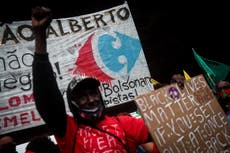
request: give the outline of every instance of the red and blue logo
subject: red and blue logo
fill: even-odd
[[[112,72],[113,74],[126,75],[130,74],[135,64],[139,57],[142,48],[139,40],[118,32],[114,32],[116,37],[107,33],[101,35],[97,37],[96,42],[97,49],[94,49],[92,44],[95,34],[90,35],[85,42],[83,46],[79,49],[78,53],[79,55],[75,62],[77,68],[72,72],[75,74],[84,75],[96,78],[102,82],[110,82],[117,77],[108,73],[108,72]],[[96,61],[100,58],[100,64]],[[114,44],[119,41],[118,46]],[[97,52],[95,55],[95,50]],[[120,73],[122,70],[122,74]]]

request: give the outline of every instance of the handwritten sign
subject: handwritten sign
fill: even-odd
[[[188,153],[215,152],[217,153],[230,151],[230,124],[226,117],[226,116],[208,85],[203,75],[199,75],[184,83],[184,89],[180,89],[176,84],[169,85],[140,96],[135,99],[135,102],[140,110],[141,115],[144,119],[153,138],[158,147],[159,151],[163,153]]]
[[[56,78],[60,90],[66,101],[66,89],[69,83],[74,77],[85,76],[89,76],[97,78],[101,83],[101,91],[106,107],[111,107],[132,101],[137,96],[145,93],[154,90],[151,80],[151,76],[149,70],[133,19],[127,2],[126,3],[108,9],[93,13],[84,15],[66,18],[53,19],[47,31],[48,36],[47,40],[49,56]],[[3,134],[37,126],[44,124],[43,120],[39,116],[34,104],[34,99],[32,89],[32,65],[34,53],[34,35],[32,29],[31,21],[16,21],[11,23],[4,23],[0,28],[0,135]],[[66,103],[67,113],[68,111],[68,106]]]

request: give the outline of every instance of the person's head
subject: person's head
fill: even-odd
[[[67,98],[70,110],[75,118],[77,119],[77,121],[88,123],[93,123],[99,121],[103,116],[104,105],[101,94],[99,89],[100,83],[97,79],[86,77],[87,78],[82,77],[84,78],[76,78],[71,81],[68,86],[67,91]]]
[[[164,83],[159,83],[155,85],[154,84],[154,88],[155,90],[165,86],[168,84]]]
[[[31,140],[27,145],[25,151],[25,153],[60,153],[60,150],[57,145],[53,142],[49,136],[41,135],[43,136],[34,136]]]
[[[224,98],[229,97],[230,97],[230,83],[226,81],[219,81],[216,85],[216,92],[218,96],[224,99]]]
[[[16,143],[15,143],[13,138],[10,136],[5,136],[1,138],[0,141],[0,153],[17,153],[16,148]]]
[[[184,84],[185,78],[183,75],[179,74],[174,74],[171,78],[170,83],[172,84],[173,83],[177,83],[177,84],[182,90],[184,88]]]

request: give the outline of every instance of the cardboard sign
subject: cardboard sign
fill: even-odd
[[[135,99],[135,102],[140,110],[142,116],[160,152],[165,153],[189,153],[214,152],[218,153],[223,152],[230,152],[230,122],[227,120],[226,115],[220,106],[208,85],[203,75],[199,75],[184,83],[184,89],[180,89],[176,84],[169,85],[140,96]]]

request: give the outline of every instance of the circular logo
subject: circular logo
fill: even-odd
[[[175,100],[179,99],[180,95],[180,94],[177,88],[173,87],[171,87],[168,89],[168,93],[171,98]]]

